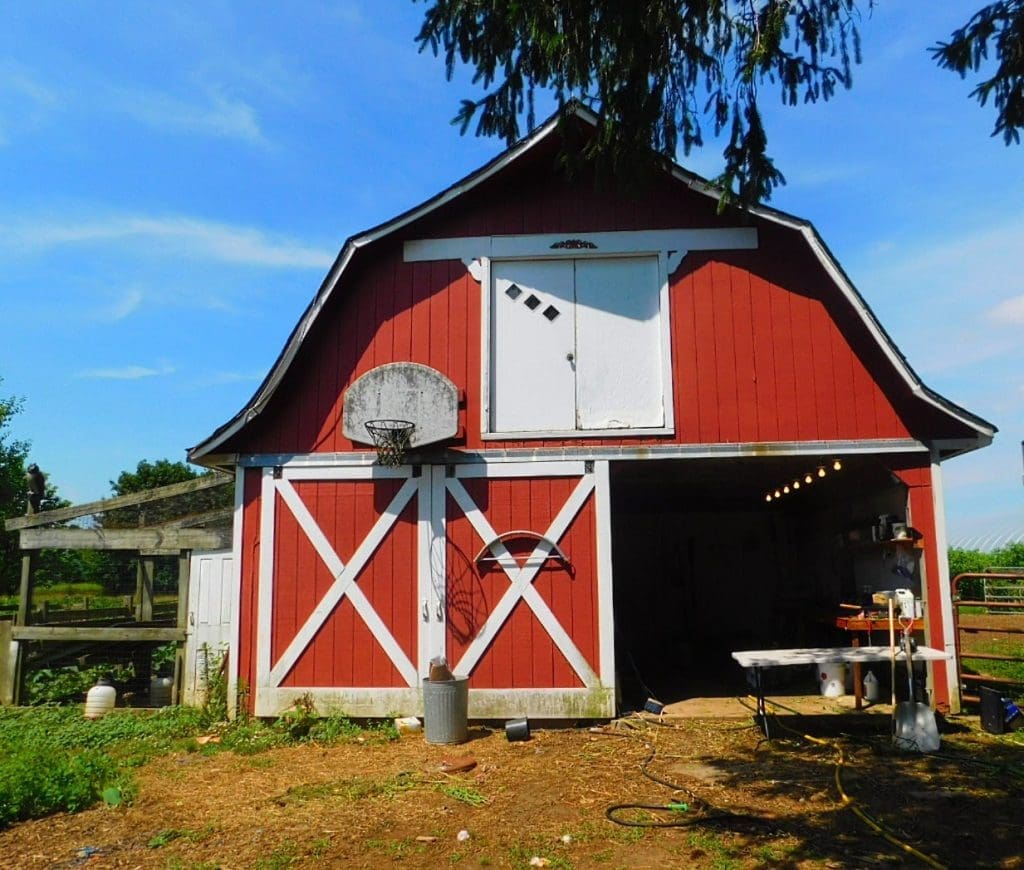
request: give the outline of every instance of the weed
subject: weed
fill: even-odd
[[[163,829],[148,841],[147,846],[152,849],[161,848],[178,839],[182,839],[190,843],[196,843],[201,842],[213,833],[215,829],[212,825],[206,825],[202,829],[195,831],[176,829]]]
[[[335,713],[325,718],[317,720],[309,731],[309,739],[321,743],[333,743],[353,740],[362,734],[362,729],[350,719],[344,715]]]
[[[298,801],[309,801],[333,798],[354,801],[377,797],[391,798],[416,786],[416,781],[402,775],[381,780],[359,777],[343,780],[336,780],[323,783],[295,786],[288,790],[287,798]]]
[[[599,851],[590,856],[590,860],[596,863],[606,863],[611,861],[613,852],[610,848]]]
[[[258,870],[281,870],[291,866],[299,860],[296,844],[290,840],[286,840],[268,856],[257,861],[254,867]]]
[[[309,851],[310,857],[318,860],[323,858],[331,844],[330,838],[326,837],[322,837],[315,840],[310,844]]]
[[[466,786],[456,785],[440,785],[439,789],[442,793],[454,799],[472,806],[478,807],[487,803],[487,799],[484,795],[472,788]]]

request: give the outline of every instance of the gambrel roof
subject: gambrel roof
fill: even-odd
[[[351,237],[346,241],[318,291],[296,326],[268,375],[242,410],[188,452],[189,461],[212,465],[231,463],[231,458],[216,456],[218,448],[240,433],[267,407],[329,299],[358,252],[451,203],[489,180],[559,133],[560,116],[556,113],[530,134],[484,166],[425,202],[384,223]],[[898,378],[905,384],[914,398],[935,410],[968,432],[970,436],[940,444],[942,455],[949,456],[988,445],[996,430],[995,426],[940,395],[925,385],[892,340],[810,222],[767,206],[754,206],[745,209],[751,216],[797,233],[869,334]],[[673,178],[698,194],[717,200],[722,192],[705,180],[673,163],[669,170]],[[592,128],[597,125],[597,116],[578,103],[566,108],[569,116]]]

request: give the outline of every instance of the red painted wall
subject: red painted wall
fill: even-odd
[[[963,436],[966,432],[912,395],[797,232],[758,220],[760,250],[689,254],[670,279],[672,348],[676,435],[581,440],[587,446],[656,443],[760,442],[840,439]],[[344,438],[340,425],[344,390],[354,379],[383,362],[414,361],[442,370],[467,396],[460,420],[466,437],[451,446],[472,448],[563,446],[571,440],[483,442],[480,437],[481,381],[481,289],[460,261],[404,263],[402,239],[495,233],[655,229],[671,227],[737,226],[739,217],[715,215],[713,201],[671,181],[638,202],[598,191],[585,179],[570,183],[514,169],[513,177],[495,179],[429,217],[358,253],[316,322],[284,380],[261,415],[222,449],[244,453],[333,452],[367,449]]]

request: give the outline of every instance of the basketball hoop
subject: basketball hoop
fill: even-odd
[[[370,435],[377,450],[379,464],[388,467],[395,467],[403,465],[415,424],[409,421],[394,419],[367,420],[365,426]]]

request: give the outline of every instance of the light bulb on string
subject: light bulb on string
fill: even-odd
[[[817,468],[817,476],[820,478],[824,478],[826,475],[826,471],[823,465]]]
[[[766,502],[770,502],[774,499],[771,493],[768,493],[765,498]]]
[[[810,473],[806,473],[804,480],[804,483],[810,485],[813,481],[813,477]]]
[[[781,493],[780,490],[776,489],[774,493],[774,496],[776,499],[781,497]]]
[[[833,461],[832,467],[834,471],[840,471],[842,468],[842,463],[838,458]]]
[[[790,491],[790,487],[786,484],[783,488],[783,492],[787,495]]]
[[[792,488],[795,490],[799,489],[801,485],[799,480],[795,480],[792,485]]]

